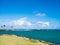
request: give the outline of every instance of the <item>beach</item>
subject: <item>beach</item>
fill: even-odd
[[[0,45],[56,45],[54,44],[49,42],[41,41],[33,39],[25,38],[27,37],[22,37],[14,35],[0,35]]]

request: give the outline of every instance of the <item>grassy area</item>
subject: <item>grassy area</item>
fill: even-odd
[[[39,40],[30,39],[25,37],[21,37],[13,35],[0,35],[0,45],[50,45],[50,44],[42,42],[37,41]]]

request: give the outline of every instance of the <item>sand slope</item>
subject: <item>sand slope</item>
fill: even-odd
[[[51,45],[51,44],[43,42],[39,42],[38,40],[31,39],[23,37],[21,37],[14,35],[0,35],[0,45]]]

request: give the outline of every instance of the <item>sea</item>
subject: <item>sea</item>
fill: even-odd
[[[4,34],[15,35],[25,37],[34,39],[47,41],[48,42],[57,43],[55,44],[60,44],[60,29],[39,29],[41,30],[35,29],[18,29],[14,30],[0,30],[0,35]]]

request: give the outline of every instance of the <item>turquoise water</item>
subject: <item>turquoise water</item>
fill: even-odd
[[[12,34],[20,36],[23,36],[35,39],[41,40],[45,40],[46,41],[55,43],[60,44],[60,30],[39,30],[27,31],[2,31],[1,29],[0,34]]]

